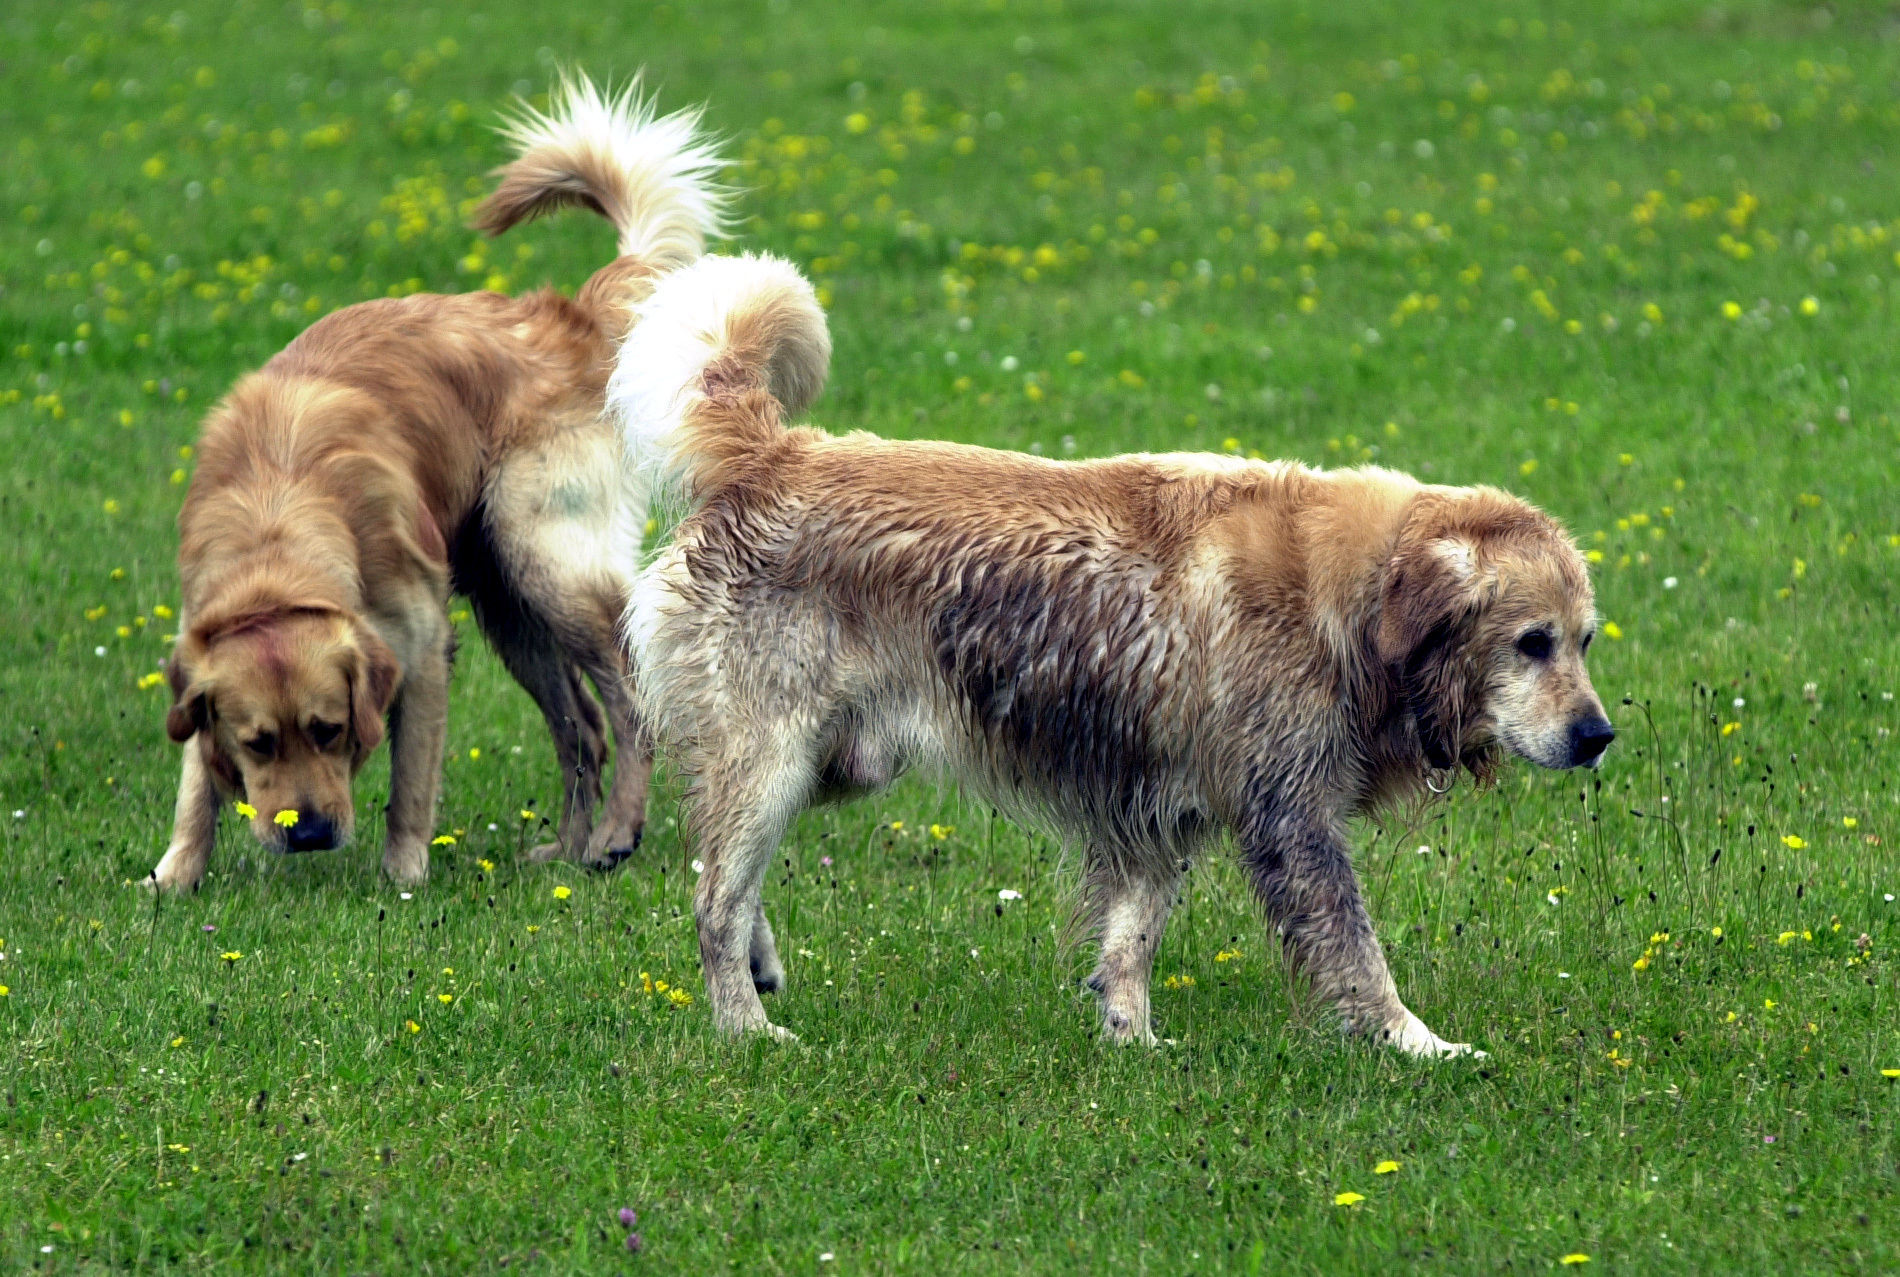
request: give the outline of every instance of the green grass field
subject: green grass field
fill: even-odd
[[[1895,746],[1900,384],[1891,359],[1900,286],[1900,41],[1884,7],[1769,3],[1139,5],[1096,0],[499,5],[15,3],[0,18],[0,572],[0,1266],[12,1270],[460,1272],[1530,1271],[1869,1272],[1900,1268],[1900,901]],[[361,778],[359,845],[342,854],[266,859],[229,817],[204,890],[159,904],[137,886],[166,843],[177,761],[155,681],[176,599],[174,521],[199,416],[233,381],[329,308],[400,291],[578,285],[612,250],[605,226],[573,217],[484,244],[462,223],[502,151],[489,128],[512,92],[541,93],[558,63],[621,76],[644,64],[668,107],[705,99],[735,161],[736,246],[790,254],[823,286],[838,350],[820,424],[1082,456],[1174,447],[1397,466],[1443,482],[1503,484],[1562,516],[1598,564],[1597,684],[1624,733],[1600,774],[1508,773],[1361,833],[1361,873],[1405,999],[1441,1034],[1485,1046],[1489,1060],[1424,1064],[1349,1042],[1289,988],[1240,878],[1218,854],[1196,874],[1157,965],[1157,1052],[1106,1050],[1076,983],[1090,955],[1064,941],[1074,858],[928,782],[802,820],[766,893],[791,979],[772,1011],[802,1046],[720,1041],[700,999],[688,860],[662,783],[642,852],[610,877],[527,864],[521,850],[559,799],[546,733],[464,616],[435,876],[409,899],[376,878],[385,764]],[[629,1254],[620,1207],[635,1207],[644,1250]]]

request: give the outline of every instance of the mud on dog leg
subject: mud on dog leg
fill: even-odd
[[[1100,996],[1104,1037],[1113,1042],[1153,1045],[1156,1040],[1150,1024],[1150,990],[1153,964],[1180,881],[1180,872],[1156,872],[1145,866],[1130,871],[1120,871],[1087,887],[1090,896],[1101,901],[1098,919],[1101,949],[1097,966],[1086,983]]]
[[[760,901],[754,910],[749,945],[749,956],[754,989],[761,994],[778,992],[784,985],[785,973],[778,953],[774,934]]]
[[[1470,1054],[1471,1047],[1438,1039],[1401,1001],[1363,900],[1343,833],[1323,818],[1286,809],[1264,802],[1240,837],[1242,859],[1294,969],[1310,981],[1314,992],[1336,1008],[1346,1029],[1418,1055]]]
[[[202,880],[215,837],[219,797],[209,770],[203,762],[200,742],[195,739],[186,742],[171,841],[149,880],[153,887],[162,891],[195,889]]]

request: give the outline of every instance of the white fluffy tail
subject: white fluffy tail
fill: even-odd
[[[473,225],[495,236],[521,222],[573,205],[588,207],[612,222],[619,234],[619,252],[666,268],[694,261],[703,251],[706,237],[721,231],[726,192],[714,182],[724,163],[711,140],[700,134],[701,107],[691,107],[657,118],[652,100],[641,97],[638,75],[618,93],[604,93],[584,75],[563,76],[551,93],[546,113],[524,104],[500,128],[520,156],[497,171],[501,183],[474,214]]]
[[[636,322],[624,345],[608,389],[609,410],[617,415],[630,459],[661,484],[696,502],[718,486],[728,466],[771,442],[782,430],[781,419],[801,413],[823,389],[831,352],[827,321],[808,280],[790,263],[771,255],[709,256],[664,276],[636,310]]]

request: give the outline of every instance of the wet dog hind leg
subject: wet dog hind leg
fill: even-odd
[[[1090,898],[1100,902],[1097,920],[1101,948],[1098,964],[1086,983],[1100,996],[1104,1037],[1116,1043],[1155,1044],[1150,1021],[1150,990],[1153,961],[1181,880],[1178,872],[1155,873],[1146,865],[1105,875],[1085,888]]]
[[[761,893],[764,875],[790,821],[803,806],[811,788],[811,760],[792,749],[778,747],[770,739],[749,741],[748,757],[720,758],[703,767],[696,767],[691,821],[703,867],[695,895],[695,911],[707,992],[717,1027],[732,1035],[761,1031],[787,1039],[793,1035],[768,1020],[759,995],[761,988],[775,987],[782,974],[769,926],[763,924]]]

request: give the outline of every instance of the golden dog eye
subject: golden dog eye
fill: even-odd
[[[264,733],[244,743],[246,749],[261,758],[268,759],[274,755],[277,741],[275,735],[271,733]]]
[[[1530,659],[1540,661],[1549,659],[1552,652],[1552,641],[1547,633],[1540,631],[1533,631],[1520,637],[1517,643],[1518,651]]]
[[[339,738],[342,730],[340,725],[319,721],[313,721],[310,726],[309,733],[314,743],[320,748],[327,748]]]

